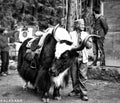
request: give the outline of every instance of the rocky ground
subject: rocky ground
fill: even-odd
[[[120,83],[112,82],[97,80],[88,80],[87,85],[88,91],[89,101],[85,102],[80,100],[79,97],[68,97],[67,94],[71,91],[72,87],[70,82],[69,86],[62,90],[61,91],[62,100],[58,101],[52,99],[52,89],[51,87],[50,94],[50,103],[120,103]],[[0,103],[42,103],[41,99],[39,94],[36,94],[33,90],[29,89],[27,91],[22,88],[24,84],[24,82],[19,76],[16,70],[10,70],[11,74],[6,77],[0,77]]]

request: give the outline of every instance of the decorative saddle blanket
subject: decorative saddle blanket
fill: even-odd
[[[42,48],[42,47],[44,43],[44,41],[46,37],[48,34],[49,33],[45,33],[47,34],[41,35],[40,36],[36,38],[32,38],[28,43],[26,46],[27,47],[30,49],[32,50],[30,51],[35,51],[37,49]]]
[[[48,36],[46,35],[51,35],[47,33],[45,34],[40,36],[36,38],[32,38],[27,44],[26,46],[28,49],[26,51],[26,59],[30,61],[34,59],[35,54],[36,54],[40,55],[42,48],[44,44],[45,38]],[[27,56],[28,55],[30,56]]]
[[[40,35],[40,36],[36,38],[32,38],[27,44],[26,47],[28,48],[26,52],[27,53],[25,54],[30,53],[32,58],[30,59],[34,58],[35,54],[40,54],[44,44],[45,38],[46,38],[48,34],[49,36],[52,32],[53,36],[55,32],[59,25],[59,24],[54,27],[49,28],[42,34],[44,35]]]
[[[34,51],[39,48],[40,48],[42,44],[39,44],[40,38],[41,40],[42,34],[41,36],[33,40],[30,47],[31,50]]]

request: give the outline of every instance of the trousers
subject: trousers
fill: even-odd
[[[93,64],[97,65],[95,64],[97,64],[99,52],[100,52],[100,66],[104,66],[106,63],[105,62],[105,58],[104,45],[104,38],[99,38],[101,39],[97,39],[93,41],[94,45],[93,52],[94,56],[94,60]]]
[[[1,51],[1,63],[2,61],[1,68],[1,72],[0,70],[1,74],[3,72],[7,72],[8,71],[9,59],[9,52],[7,51]]]
[[[73,67],[72,65],[70,72],[71,70],[70,74],[71,72],[71,77],[72,81],[73,91],[78,92],[80,92],[82,96],[83,95],[87,95],[86,80],[87,82],[87,63],[83,63],[81,60],[80,62],[78,58],[76,58],[73,64]]]

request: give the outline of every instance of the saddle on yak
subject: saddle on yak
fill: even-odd
[[[40,55],[41,52],[44,44],[45,38],[48,37],[46,36],[51,34],[49,30],[42,35],[36,38],[32,38],[27,44],[26,47],[28,48],[26,52],[27,58],[26,56],[27,60],[31,61],[31,65],[30,63],[31,68],[36,68],[36,63],[37,65],[36,59],[38,55]],[[51,33],[52,32],[53,32],[53,36],[54,35],[57,28],[58,28],[59,24],[57,25],[53,28],[52,29]]]
[[[44,34],[46,35],[41,35],[41,36],[36,38],[32,38],[27,44],[26,46],[27,48],[26,54],[27,56],[26,55],[27,60],[31,61],[31,65],[30,63],[31,67],[32,68],[36,68],[36,61],[35,57],[36,55],[40,55],[42,48],[44,44],[44,41],[46,37],[48,34]]]

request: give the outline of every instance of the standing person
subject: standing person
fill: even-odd
[[[94,60],[93,65],[96,66],[97,66],[98,54],[98,49],[100,52],[100,66],[105,66],[106,65],[105,62],[105,56],[104,47],[104,43],[105,37],[108,31],[108,25],[105,18],[101,15],[100,10],[99,8],[95,8],[94,10],[93,8],[93,14],[95,18],[94,25],[93,29],[94,33],[95,34],[101,37],[99,38],[101,39],[94,38],[93,40],[94,46],[93,50],[94,48],[93,53],[94,51]]]
[[[71,96],[78,95],[79,93],[80,98],[84,101],[88,101],[87,90],[87,89],[85,85],[87,78],[87,67],[88,57],[87,48],[90,48],[92,46],[91,42],[87,42],[87,46],[81,51],[77,52],[79,53],[79,57],[76,58],[71,69],[71,75],[73,90],[67,95]],[[74,26],[74,30],[75,31],[71,32],[71,36],[74,36],[74,38],[77,38],[76,44],[74,41],[74,45],[75,45],[79,46],[81,44],[81,40],[82,41],[89,35],[88,33],[83,30],[85,30],[84,21],[83,19],[79,19],[75,21]]]
[[[7,76],[9,73],[8,72],[9,58],[9,51],[8,38],[9,37],[15,33],[13,32],[17,32],[15,31],[13,31],[8,33],[7,29],[6,31],[5,28],[0,28],[0,48],[1,62],[2,62],[1,65],[1,71],[0,72],[1,76]]]

